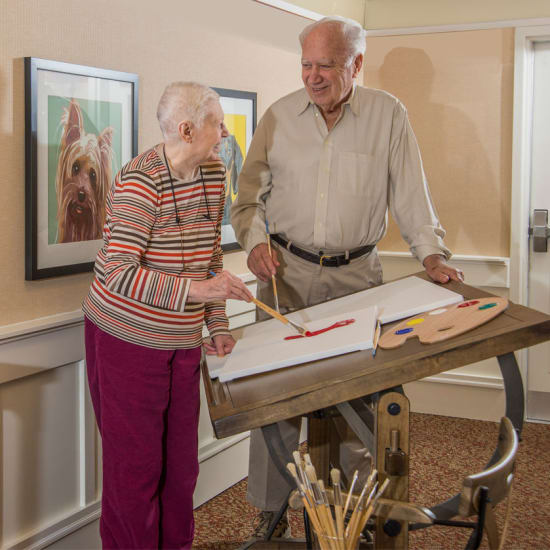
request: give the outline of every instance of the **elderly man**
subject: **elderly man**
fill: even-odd
[[[259,279],[258,291],[261,301],[273,303],[270,277],[276,273],[279,302],[282,311],[308,306],[382,283],[383,276],[375,245],[385,234],[388,205],[399,225],[402,235],[431,278],[442,283],[462,279],[462,274],[445,263],[450,254],[443,241],[444,234],[431,201],[417,144],[404,107],[399,100],[385,92],[355,85],[354,80],[361,70],[366,43],[364,29],[354,21],[333,17],[324,19],[307,27],[300,36],[302,48],[302,77],[304,88],[280,99],[268,109],[258,126],[239,179],[239,196],[232,209],[232,222],[240,243],[248,253],[248,266]],[[251,442],[248,493],[248,500],[263,511],[275,511],[282,505],[289,489],[269,458],[261,433],[253,432]],[[289,421],[279,424],[288,449],[296,449],[300,423]],[[276,246],[270,257],[266,243],[266,220]],[[263,514],[264,525],[270,514]]]

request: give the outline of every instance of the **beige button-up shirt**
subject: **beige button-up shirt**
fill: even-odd
[[[430,254],[451,255],[442,240],[445,233],[439,222],[431,200],[416,139],[409,123],[405,107],[394,97],[383,91],[355,86],[351,97],[343,106],[340,118],[329,132],[319,108],[310,101],[305,88],[287,95],[272,105],[259,122],[238,180],[238,196],[231,209],[231,220],[241,246],[249,253],[257,244],[266,242],[266,219],[271,233],[277,233],[301,247],[315,251],[342,252],[378,242],[386,231],[388,205],[412,252],[421,262]]]

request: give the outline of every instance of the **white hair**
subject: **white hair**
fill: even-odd
[[[215,101],[219,101],[219,95],[212,89],[204,85],[194,82],[182,82],[180,81],[169,84],[164,91],[159,101],[157,109],[157,117],[162,132],[165,139],[169,140],[178,136],[178,124],[185,120],[189,121],[200,127],[211,110],[211,103]]]
[[[352,19],[339,16],[328,16],[305,27],[299,35],[300,44],[303,46],[305,40],[311,31],[320,26],[327,24],[339,27],[345,42],[348,57],[346,63],[350,63],[357,55],[365,53],[366,47],[366,31],[359,23]]]

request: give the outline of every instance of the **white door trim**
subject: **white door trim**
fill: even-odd
[[[530,176],[531,172],[531,146],[533,102],[534,44],[538,42],[550,40],[550,25],[517,28],[515,32],[514,85],[513,149],[512,160],[511,248],[510,253],[510,300],[528,306],[529,241],[527,237],[527,230],[529,223]],[[526,349],[517,353],[517,359],[525,381],[527,360]]]
[[[536,42],[550,40],[550,25],[517,28],[515,34],[514,89],[513,149],[512,160],[512,190],[510,272],[511,281],[510,296],[512,300],[523,305],[527,305],[528,295],[528,271],[529,243],[526,237],[526,231],[529,224],[529,196],[530,190],[532,114],[533,110],[533,84],[534,46]]]

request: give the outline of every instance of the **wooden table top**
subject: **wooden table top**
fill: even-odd
[[[204,382],[211,419],[216,436],[222,438],[285,419],[297,416],[376,392],[550,340],[550,315],[510,302],[508,309],[493,320],[464,334],[436,344],[422,344],[414,337],[398,348],[387,350],[378,348],[376,356],[372,358],[372,350],[359,351],[222,383],[209,377],[206,364],[202,365]],[[445,286],[469,299],[493,296],[480,289],[452,281]],[[399,322],[383,325],[383,333]],[[416,274],[427,280],[425,273]]]

